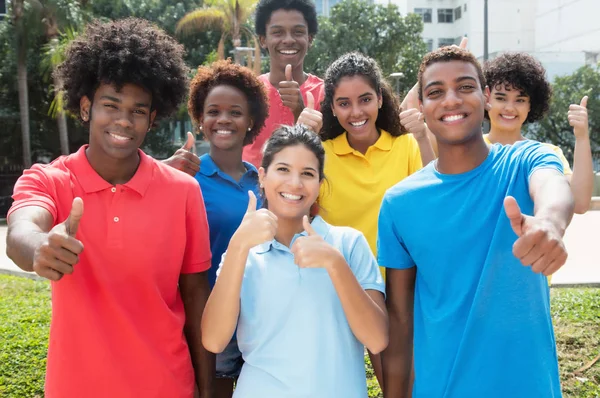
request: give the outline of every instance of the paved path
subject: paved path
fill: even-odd
[[[554,276],[552,280],[554,286],[585,285],[593,285],[600,288],[600,211],[590,211],[583,215],[576,215],[566,233],[565,240],[569,253],[567,264],[560,269]],[[6,225],[0,224],[0,273],[17,274],[34,278],[36,274],[26,273],[19,269],[6,255]]]

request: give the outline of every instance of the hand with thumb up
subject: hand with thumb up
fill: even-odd
[[[322,113],[315,109],[315,101],[313,96],[311,92],[307,92],[307,106],[303,110],[300,115],[298,119],[297,124],[304,124],[313,131],[318,134],[321,130],[323,123],[323,118]]]
[[[58,281],[66,274],[71,274],[73,271],[73,266],[79,261],[79,255],[83,250],[83,244],[75,238],[83,212],[83,203],[82,199],[78,197],[73,200],[71,211],[67,219],[50,230],[45,241],[35,250],[33,261],[33,270],[40,276],[53,281]]]
[[[283,105],[289,108],[292,112],[294,116],[294,120],[297,120],[301,112],[305,108],[301,94],[299,83],[293,79],[292,66],[288,64],[285,69],[285,80],[279,83],[278,89]]]
[[[303,225],[307,235],[303,236],[297,238],[291,248],[291,251],[294,256],[294,262],[301,268],[324,268],[328,269],[341,259],[345,262],[345,260],[340,252],[335,248],[324,240],[313,228],[309,221],[308,216],[304,216],[303,221]]]
[[[277,229],[277,216],[267,209],[256,209],[257,204],[257,200],[254,192],[248,190],[249,200],[247,210],[241,223],[231,239],[231,243],[246,250],[250,250],[253,247],[274,239]]]
[[[517,239],[513,245],[513,255],[518,258],[524,266],[531,266],[532,272],[541,273],[547,276],[552,274],[565,264],[567,257],[567,252],[562,238],[564,234],[551,220],[540,217],[530,216],[523,214],[517,202],[514,197],[507,196],[504,201],[504,209],[513,230],[517,236]]]
[[[200,159],[195,153],[195,139],[193,133],[189,132],[187,134],[187,139],[183,146],[176,151],[170,158],[162,161],[164,163],[176,169],[184,172],[192,176],[196,175],[200,168]]]

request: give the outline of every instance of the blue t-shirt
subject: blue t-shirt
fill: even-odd
[[[238,182],[221,170],[214,162],[208,153],[200,157],[201,162],[200,169],[194,178],[199,182],[204,200],[208,219],[212,257],[211,268],[208,272],[210,287],[214,286],[217,271],[222,255],[226,250],[230,240],[242,221],[248,206],[248,191],[252,190],[260,201],[258,191],[258,174],[256,168],[248,162],[243,162],[247,171]]]
[[[294,262],[294,258],[289,248],[274,240],[254,247],[249,253],[241,289],[240,302],[240,314],[237,329],[237,341],[245,361],[233,397],[249,398],[365,398],[367,394],[366,378],[364,362],[364,347],[352,333],[337,293],[325,268],[299,268]],[[375,259],[363,234],[349,227],[335,227],[328,224],[319,217],[315,217],[311,225],[323,239],[341,252],[363,289],[384,292],[384,284]],[[293,237],[292,245],[296,238],[307,234],[304,232]]]
[[[433,162],[388,190],[384,197],[379,217],[378,244],[378,263],[388,268],[405,269],[416,266],[416,277],[414,311],[414,358],[415,368],[414,397],[486,397],[561,397],[555,341],[550,313],[549,291],[546,277],[522,265],[512,253],[512,246],[517,238],[504,211],[503,201],[506,196],[514,196],[524,214],[533,215],[533,202],[529,193],[529,178],[536,169],[551,168],[562,172],[562,165],[558,157],[542,145],[533,141],[523,141],[510,146],[493,145],[486,160],[476,168],[466,173],[452,175],[437,173]]]

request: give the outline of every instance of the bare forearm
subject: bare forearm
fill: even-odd
[[[194,368],[198,387],[202,397],[213,396],[215,371],[215,355],[206,350],[202,343],[201,318],[208,296],[209,289],[207,285],[205,289],[199,289],[192,295],[184,299],[186,311],[186,315],[185,334],[187,339]]]
[[[410,397],[412,392],[412,376],[413,350],[413,319],[407,315],[402,316],[395,313],[390,308],[390,335],[394,337],[390,341],[388,346],[382,355],[384,382],[384,397],[402,398]]]
[[[429,163],[436,158],[433,148],[432,144],[427,133],[425,133],[423,137],[420,137],[417,141],[419,148],[423,166],[427,165]]]
[[[202,319],[203,339],[203,344],[209,351],[217,353],[222,351],[230,341],[236,327],[240,309],[240,291],[246,262],[248,255],[248,249],[241,246],[236,245],[232,239],[228,248],[219,276],[206,305]]]
[[[575,204],[571,190],[567,179],[563,176],[556,173],[538,178],[544,170],[541,170],[534,173],[530,187],[531,191],[531,195],[534,202],[534,213],[536,217],[545,219],[550,221],[564,233],[572,218]]]
[[[7,235],[6,250],[7,256],[18,266],[25,271],[29,272],[33,272],[33,261],[36,249],[47,239],[47,233],[42,230],[33,222],[22,220],[14,222],[9,222]]]
[[[373,353],[379,353],[387,346],[388,340],[388,326],[387,315],[385,309],[380,307],[359,284],[347,263],[341,258],[328,268],[330,277],[335,288],[343,308],[350,327],[357,339]]]
[[[589,210],[594,182],[594,176],[591,149],[589,137],[576,139],[574,154],[573,172],[570,183],[575,202],[575,213],[582,214]]]

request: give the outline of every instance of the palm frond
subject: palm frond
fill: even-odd
[[[228,22],[224,11],[216,8],[201,8],[190,12],[183,17],[177,24],[176,29],[176,33],[186,35],[201,31],[217,30],[222,31],[227,29]]]

